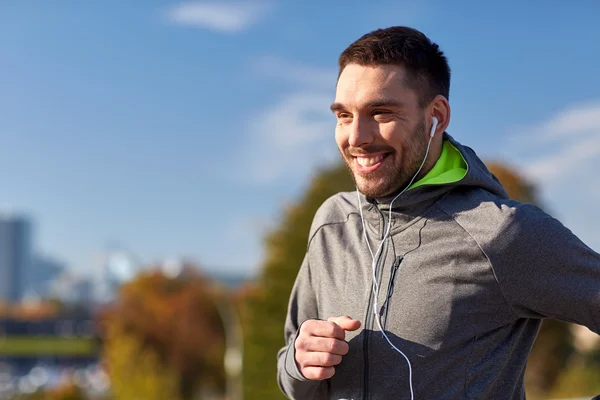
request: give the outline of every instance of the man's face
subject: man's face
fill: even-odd
[[[335,101],[331,107],[337,117],[336,134],[336,142],[343,157],[353,176],[359,190],[367,196],[380,197],[393,194],[406,186],[419,168],[425,155],[428,141],[424,113],[419,104],[417,93],[406,85],[405,72],[403,67],[394,65],[368,66],[349,64],[344,69],[338,81]]]

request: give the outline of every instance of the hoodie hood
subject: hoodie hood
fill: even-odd
[[[461,187],[470,188],[476,187],[492,193],[501,198],[508,200],[509,196],[498,180],[488,169],[484,163],[470,147],[462,145],[445,131],[444,140],[449,142],[460,154],[466,164],[466,172],[462,178],[445,182],[435,179],[424,179],[414,184],[412,188],[408,190],[396,199],[392,205],[392,210],[395,220],[403,220],[408,221],[418,216],[438,199],[451,191]],[[380,198],[367,197],[360,193],[363,211],[367,220],[377,226],[381,220],[381,212],[389,211],[390,205],[397,193]],[[439,159],[434,168],[438,167]]]

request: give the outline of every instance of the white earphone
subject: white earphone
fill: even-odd
[[[432,118],[433,122],[430,134],[430,138],[432,138],[435,134],[438,123],[438,121],[437,117],[433,116]]]
[[[406,187],[392,200],[389,206],[389,213],[388,224],[384,236],[376,253],[373,253],[367,235],[366,225],[364,219],[360,197],[360,193],[357,186],[358,207],[360,212],[363,229],[363,235],[372,258],[373,285],[372,286],[374,297],[373,312],[379,329],[386,340],[391,346],[395,350],[406,359],[409,369],[409,377],[411,400],[414,400],[414,395],[412,377],[412,366],[408,357],[398,348],[390,340],[382,327],[378,307],[379,285],[377,284],[376,269],[377,259],[390,233],[392,222],[392,206],[395,200],[411,187],[414,181],[421,171],[426,162],[429,152],[432,140],[435,135],[438,123],[437,117],[433,116],[432,119],[433,123],[430,133],[430,137],[424,158],[420,167]]]

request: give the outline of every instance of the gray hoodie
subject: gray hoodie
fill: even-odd
[[[428,185],[409,190],[394,202],[391,234],[376,265],[376,274],[380,287],[378,301],[382,324],[391,342],[408,357],[411,363],[414,400],[472,399],[525,399],[523,378],[527,359],[543,318],[549,317],[584,325],[600,334],[600,255],[588,247],[558,221],[534,206],[510,200],[502,187],[472,150],[445,135],[460,152],[468,165],[467,176],[452,184]],[[296,399],[411,399],[408,362],[389,345],[378,328],[373,315],[372,260],[364,239],[356,192],[337,194],[326,201],[316,213],[310,233],[307,250],[291,295],[285,327],[286,346],[278,354],[278,384],[287,397]],[[346,314],[363,322],[359,331],[345,333],[350,348],[332,378],[324,381],[310,381],[303,377],[295,362],[294,341],[300,326],[306,319],[325,319]],[[362,208],[373,252],[380,245],[389,210],[386,199],[377,201],[362,197]]]

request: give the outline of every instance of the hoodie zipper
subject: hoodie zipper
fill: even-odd
[[[388,318],[390,306],[391,298],[393,294],[395,285],[395,281],[397,272],[403,260],[403,256],[399,255],[395,259],[390,272],[390,278],[388,284],[387,294],[386,299],[383,306],[381,310],[380,316],[384,316],[383,327],[385,331],[387,328]]]
[[[370,289],[369,301],[365,318],[365,323],[363,347],[364,365],[363,388],[363,400],[367,400],[369,391],[369,357],[368,353],[369,349],[369,341],[370,331],[369,329],[372,323],[373,309],[373,282]],[[381,268],[380,269],[381,260],[385,259],[384,255],[387,251],[387,245],[384,243],[375,266],[375,278],[379,284]],[[385,216],[380,212],[382,218],[382,222],[381,226],[385,226]],[[384,229],[380,232],[381,239],[383,239]]]
[[[363,379],[363,394],[362,399],[365,400],[367,399],[368,389],[369,364],[368,347],[369,333],[369,329],[371,322],[371,315],[373,291],[371,287],[369,301],[366,313],[365,320],[365,325],[363,343],[364,372]]]

